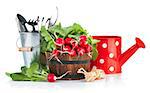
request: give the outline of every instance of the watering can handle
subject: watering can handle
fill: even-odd
[[[18,40],[21,38],[18,38],[16,42],[16,45],[18,49],[18,51],[23,52],[32,52],[33,48],[39,46],[39,45],[32,47],[19,47],[18,44]]]

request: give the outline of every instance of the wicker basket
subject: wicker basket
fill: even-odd
[[[72,72],[68,74],[61,79],[66,80],[74,80],[83,79],[84,77],[84,75],[82,74],[78,74],[77,71],[79,68],[83,68],[87,71],[90,71],[90,60],[91,58],[86,54],[85,54],[82,56],[78,56],[72,57],[67,54],[63,54],[57,57],[62,61],[60,62],[64,63],[62,64],[59,62],[54,58],[51,60],[46,62],[48,62],[48,65],[51,73],[53,73],[57,76],[61,76],[63,74],[68,71],[70,71]],[[48,53],[47,51],[46,56],[47,61],[49,57],[51,56],[49,52]]]

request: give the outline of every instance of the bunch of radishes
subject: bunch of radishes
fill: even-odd
[[[55,43],[57,47],[56,49],[52,51],[52,53],[53,57],[57,57],[59,55],[63,53],[65,53],[70,54],[68,55],[73,57],[76,56],[81,56],[85,54],[83,53],[86,53],[91,57],[92,46],[91,45],[87,43],[87,36],[83,35],[82,35],[78,38],[80,39],[78,40],[68,37],[64,39],[62,38],[57,38],[55,41]]]

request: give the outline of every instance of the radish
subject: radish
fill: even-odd
[[[57,56],[62,52],[56,49],[52,51],[52,55],[48,58],[49,62],[52,58],[54,58],[59,62],[62,64],[63,64],[59,59]]]
[[[57,46],[61,46],[64,45],[65,42],[63,38],[57,38],[55,43]]]
[[[72,49],[72,50],[61,51],[63,52],[61,53],[66,53],[70,55],[71,56],[76,56],[76,51]]]
[[[54,74],[48,74],[47,78],[48,82],[55,82],[57,78]]]
[[[92,50],[92,48],[88,43],[85,47],[85,52],[88,53]]]
[[[70,38],[66,38],[65,40],[65,44],[71,44],[71,41],[74,39]]]
[[[80,41],[82,40],[85,41],[87,40],[87,37],[84,35],[82,35],[79,37]]]
[[[72,49],[77,49],[78,47],[78,43],[76,42],[74,42],[70,45],[72,45]]]
[[[68,51],[68,52],[70,56],[76,56],[76,51],[74,50],[70,50],[72,51]]]
[[[63,51],[71,51],[71,47],[68,45],[67,45],[63,47]]]
[[[80,46],[77,50],[78,54],[81,56],[85,53],[85,49],[81,47]]]
[[[87,42],[83,40],[82,39],[79,43],[80,46],[82,47],[86,47],[87,46]]]
[[[47,79],[48,82],[54,82],[58,79],[60,79],[64,77],[66,75],[72,71],[67,71],[67,72],[60,76],[61,77],[57,77],[52,73],[48,74]]]
[[[55,50],[52,51],[52,55],[57,56],[59,55],[60,51],[55,49]]]

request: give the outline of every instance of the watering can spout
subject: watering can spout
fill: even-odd
[[[141,48],[145,48],[145,44],[144,43],[141,39],[137,38],[135,40],[136,42],[137,43],[132,46],[126,51],[122,54],[120,55],[119,60],[121,67],[137,50],[137,49]]]

